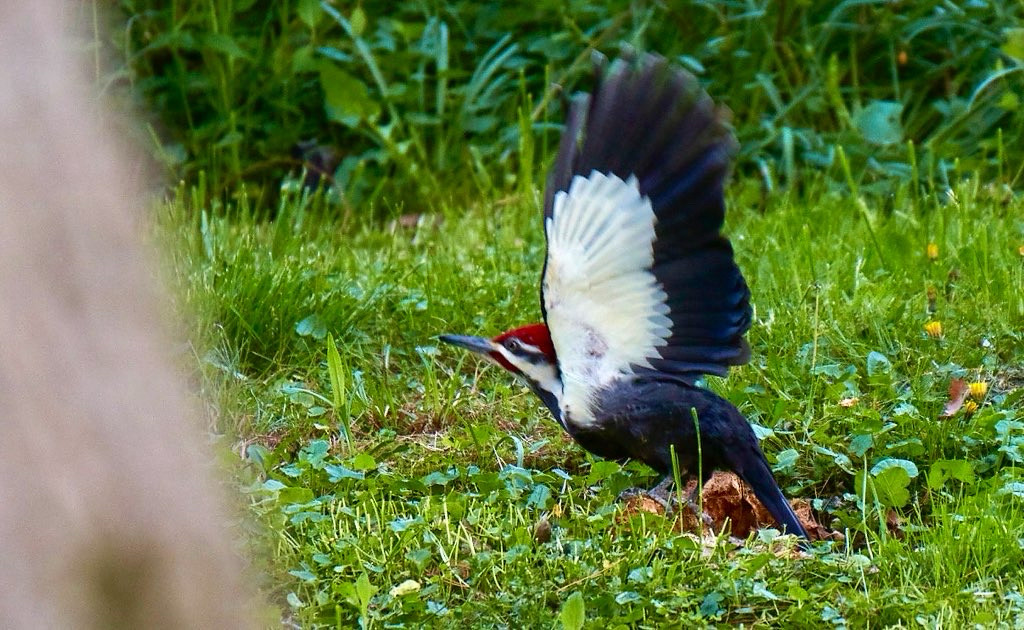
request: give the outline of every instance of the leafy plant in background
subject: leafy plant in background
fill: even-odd
[[[591,48],[612,56],[624,44],[673,56],[703,78],[714,97],[730,108],[742,144],[741,169],[758,172],[766,188],[798,180],[799,165],[825,169],[839,182],[846,179],[836,166],[836,146],[845,149],[855,178],[871,192],[871,181],[919,177],[945,186],[953,167],[1016,185],[1019,173],[1004,166],[1023,162],[1021,93],[1024,32],[1018,27],[1023,6],[1011,1],[783,3],[697,0],[665,4],[621,1],[544,0],[540,2],[490,3],[368,0],[355,6],[306,0],[264,6],[251,0],[176,1],[120,0],[124,23],[115,44],[125,65],[113,78],[126,76],[160,117],[155,133],[158,154],[187,181],[207,173],[210,194],[218,197],[245,182],[252,196],[270,205],[287,173],[297,174],[305,159],[297,144],[307,140],[323,150],[316,162],[332,173],[342,200],[356,208],[376,199],[417,209],[451,196],[474,195],[528,172],[541,170],[548,151],[550,123],[561,119],[561,100],[552,83],[567,91],[585,83]]]
[[[159,113],[159,153],[171,167],[183,167],[186,180],[206,171],[212,193],[218,196],[242,182],[260,186],[249,195],[271,200],[283,176],[303,166],[294,152],[297,142],[313,139],[330,150],[340,162],[337,178],[350,201],[372,200],[383,194],[392,203],[406,199],[422,203],[423,192],[438,192],[437,178],[458,190],[471,172],[478,188],[497,175],[498,165],[514,165],[511,156],[520,146],[518,116],[526,95],[545,91],[548,64],[565,69],[564,59],[588,47],[592,32],[603,33],[609,13],[625,11],[628,3],[590,9],[585,2],[545,2],[519,6],[466,3],[433,5],[421,2],[368,2],[342,10],[310,0],[264,7],[251,0],[202,3],[127,0],[119,3],[126,21],[116,45],[126,62],[118,76],[126,76]],[[582,22],[565,29],[567,15]]]
[[[361,8],[354,10],[351,21],[328,4],[323,8],[343,29],[354,52],[350,54],[337,47],[321,47],[320,52],[338,64],[325,63],[320,70],[328,118],[366,136],[373,144],[372,149],[343,158],[336,182],[349,200],[357,202],[363,199],[357,187],[368,163],[377,164],[376,172],[393,167],[401,180],[413,183],[420,195],[437,197],[444,192],[439,179],[447,172],[468,169],[481,183],[490,178],[482,161],[495,156],[517,130],[509,110],[519,93],[516,77],[527,65],[509,36],[504,36],[485,51],[470,74],[451,68],[449,25],[437,16],[430,17],[425,24],[412,30],[393,24],[376,32],[373,42],[365,40],[367,19]],[[407,66],[415,69],[405,82],[392,86],[384,76],[374,51],[387,53],[394,48],[399,38],[409,58]],[[341,68],[352,65],[363,66],[373,80],[373,89]]]

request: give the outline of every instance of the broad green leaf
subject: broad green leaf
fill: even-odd
[[[320,0],[298,0],[295,10],[301,21],[311,28],[315,27],[323,14],[320,7]]]
[[[312,72],[317,72],[319,68],[319,61],[316,56],[315,48],[311,45],[298,47],[292,54],[291,59],[291,70],[293,74]]]
[[[864,139],[869,143],[879,145],[889,145],[903,142],[903,131],[900,120],[903,108],[902,103],[890,101],[873,101],[857,113],[855,117],[855,124]]]
[[[565,630],[579,630],[583,626],[585,619],[585,605],[582,594],[578,591],[574,591],[565,601],[559,615],[560,620]]]
[[[876,477],[886,470],[894,467],[903,469],[907,474],[910,479],[918,476],[919,472],[917,466],[909,460],[893,458],[887,458],[878,462],[871,470],[871,474]]]
[[[755,582],[752,589],[752,594],[773,601],[779,599],[777,595],[770,591],[764,582]]]
[[[329,119],[349,127],[356,127],[364,120],[370,122],[374,121],[380,113],[380,106],[370,95],[366,83],[331,64],[323,64],[321,68],[320,75],[321,85],[325,95],[325,109]]]
[[[721,612],[720,602],[724,600],[724,595],[717,591],[713,591],[705,596],[699,608],[701,615],[707,617],[711,617],[719,615]]]
[[[295,332],[301,336],[310,336],[318,340],[323,339],[327,334],[327,327],[318,314],[312,314],[301,320],[295,325]]]
[[[1008,482],[999,490],[999,494],[1009,494],[1017,498],[1024,499],[1024,482]]]
[[[343,479],[349,478],[354,479],[364,479],[364,474],[360,472],[354,471],[341,465],[333,464],[325,464],[324,471],[328,474],[330,483],[336,483]]]
[[[246,455],[245,460],[259,467],[262,472],[266,473],[271,469],[276,458],[271,450],[265,446],[260,444],[251,444],[246,449]]]
[[[1004,92],[1000,97],[998,103],[999,107],[1008,111],[1017,111],[1020,106],[1020,98],[1014,92]]]
[[[375,459],[370,455],[366,453],[361,453],[353,457],[349,464],[353,470],[361,471],[374,470],[377,466]]]
[[[647,583],[653,576],[653,568],[649,566],[635,568],[630,571],[627,578],[630,582],[639,583]]]
[[[618,463],[608,460],[597,460],[592,463],[590,471],[587,477],[587,484],[593,484],[603,480],[620,471],[621,467]]]
[[[262,485],[263,489],[273,492],[279,491],[288,486],[279,481],[274,479],[267,479]]]
[[[788,471],[793,470],[799,458],[799,452],[795,449],[787,449],[777,454],[775,465],[772,467],[774,471]]]
[[[787,596],[795,601],[800,602],[809,598],[810,594],[807,590],[797,583],[794,582],[789,585]]]
[[[282,489],[278,493],[277,498],[281,503],[301,505],[313,501],[314,497],[312,490],[304,487],[287,487]]]
[[[758,441],[763,441],[771,437],[774,437],[775,433],[773,429],[758,424],[753,422],[749,422],[753,430]]]
[[[421,482],[427,486],[436,485],[445,485],[458,475],[450,472],[435,471],[421,478]]]
[[[888,358],[883,354],[876,351],[871,351],[867,357],[867,372],[868,376],[873,376],[882,373],[888,373],[891,369],[891,364]]]
[[[413,563],[418,570],[422,570],[431,557],[431,550],[427,548],[420,548],[416,549],[410,550],[404,555],[406,559]]]
[[[861,457],[873,446],[873,436],[870,434],[859,434],[854,436],[850,443],[849,450],[856,457]]]
[[[879,502],[885,507],[903,507],[910,500],[910,494],[908,489],[910,478],[905,469],[900,467],[890,467],[874,477],[873,481]]]
[[[532,507],[536,507],[541,509],[545,509],[551,500],[551,492],[549,486],[542,484],[538,484],[534,489],[528,498],[527,505]]]
[[[844,454],[836,452],[825,447],[820,446],[816,446],[812,449],[818,453],[832,458],[834,463],[845,471],[850,474],[855,474],[856,470],[855,470],[849,457]]]
[[[332,401],[335,413],[338,419],[342,434],[346,441],[347,446],[351,448],[351,432],[347,411],[344,407],[346,393],[345,374],[342,368],[341,358],[332,335],[327,335],[327,355],[328,371],[332,389]]]
[[[1005,40],[1000,49],[1007,55],[1019,61],[1024,61],[1024,28],[1015,27],[1017,28],[1007,28],[1003,30]]]
[[[369,605],[371,597],[377,589],[370,584],[369,579],[366,573],[362,573],[357,579],[355,583],[355,592],[359,600],[360,606],[363,610],[367,609]]]
[[[615,600],[616,604],[622,605],[639,601],[642,599],[639,593],[632,591],[623,591],[616,595]]]
[[[317,580],[317,576],[313,573],[306,569],[302,569],[300,570],[292,570],[288,573],[304,581],[309,582],[313,582]]]
[[[404,531],[413,525],[422,524],[424,520],[420,517],[409,518],[401,517],[392,520],[389,524],[389,526],[394,532],[399,533]]]
[[[357,6],[353,11],[351,15],[350,22],[353,33],[357,37],[362,35],[366,28],[367,24],[367,17],[365,12],[362,8]]]
[[[963,460],[937,460],[930,467],[927,479],[928,487],[933,490],[939,489],[950,479],[954,479],[966,483],[973,483],[974,479],[974,471],[971,463]]]
[[[329,450],[329,443],[325,440],[321,439],[311,440],[311,442],[300,450],[300,460],[309,462],[312,465],[316,466],[322,462]]]
[[[308,409],[314,405],[316,399],[309,391],[293,386],[282,387],[282,391],[287,394],[291,402],[298,404]]]

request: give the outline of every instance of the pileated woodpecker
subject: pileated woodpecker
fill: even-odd
[[[738,473],[787,532],[807,536],[775,480],[749,423],[731,403],[695,383],[703,374],[726,375],[729,366],[747,363],[751,350],[743,337],[751,322],[748,286],[733,259],[731,244],[720,232],[724,218],[724,183],[737,142],[694,77],[653,54],[637,60],[618,60],[600,72],[594,93],[574,96],[546,192],[543,217],[547,246],[541,286],[543,322],[515,328],[492,338],[442,334],[440,340],[477,352],[523,379],[568,433],[589,452],[612,460],[639,459],[666,476],[672,472],[671,446],[682,470],[693,476],[702,471],[705,482],[717,468]]]

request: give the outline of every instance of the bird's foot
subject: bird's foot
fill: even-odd
[[[653,488],[650,493],[653,496],[657,496],[669,506],[673,504],[673,499],[679,500],[672,491],[674,483],[672,476],[667,476]],[[701,487],[698,486],[694,491],[685,498],[685,504],[698,519],[703,522],[705,526],[713,527],[714,522],[710,515],[703,511],[696,500]]]
[[[656,495],[653,491],[649,491],[638,487],[632,487],[624,490],[618,494],[616,501],[626,503],[639,498],[649,498],[662,506],[666,514],[671,513],[671,506],[670,501],[660,496]]]
[[[709,514],[702,509],[702,505],[698,503],[699,496],[702,488],[702,484],[697,484],[691,493],[687,496],[686,501],[687,505],[696,517],[707,527],[714,528],[714,520]]]

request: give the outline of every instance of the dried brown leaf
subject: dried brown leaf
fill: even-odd
[[[959,411],[970,392],[969,385],[962,379],[952,379],[949,388],[949,399],[945,405],[941,417],[951,417]]]
[[[665,511],[664,507],[658,501],[643,493],[639,493],[634,495],[629,496],[624,499],[624,508],[620,514],[628,518],[640,512],[663,515]]]
[[[845,540],[845,536],[839,531],[829,529],[823,525],[815,518],[813,510],[810,503],[803,499],[794,499],[790,503],[801,524],[807,532],[810,540],[832,540],[837,542],[841,542]]]
[[[895,509],[889,508],[886,514],[886,526],[889,534],[899,539],[904,539],[904,532],[902,528],[902,520]]]
[[[676,521],[676,527],[685,532],[703,532],[703,536],[713,536],[728,525],[732,536],[742,540],[755,530],[766,527],[779,527],[774,517],[739,477],[731,472],[716,471],[703,487],[702,506],[706,519],[699,519],[689,506],[676,507],[673,515]],[[826,528],[817,521],[809,502],[803,499],[793,499],[790,504],[811,540],[827,540],[844,541],[843,533]],[[624,506],[616,520],[619,525],[626,525],[633,516],[643,512],[661,515],[665,514],[664,505],[644,494],[635,494],[624,499]],[[697,487],[696,480],[691,480],[683,491],[684,496],[692,496]]]
[[[721,530],[728,520],[733,535],[744,539],[754,530],[765,527],[779,527],[772,515],[747,486],[732,472],[716,472],[704,487],[703,507],[714,523],[714,528]],[[795,499],[789,502],[811,540],[843,540],[843,535],[820,524],[815,518],[809,502],[802,499]]]
[[[545,518],[540,518],[535,525],[533,534],[535,542],[542,544],[548,542],[551,538],[552,529],[549,521]]]

